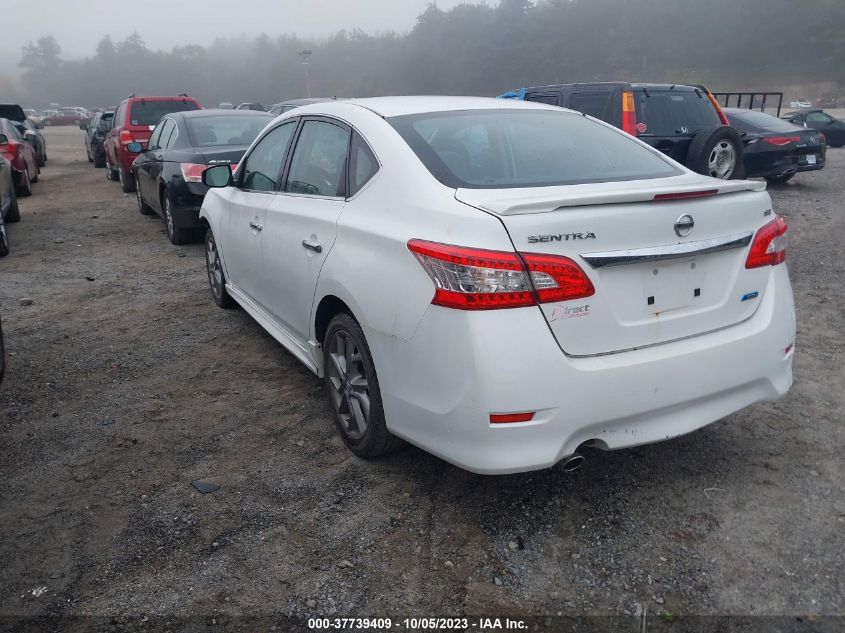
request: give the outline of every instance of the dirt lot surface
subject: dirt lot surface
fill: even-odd
[[[845,520],[843,318],[845,150],[830,150],[828,168],[772,190],[776,209],[790,224],[789,265],[796,295],[799,329],[793,390],[780,402],[760,404],[686,437],[634,450],[590,454],[584,467],[571,474],[557,469],[501,478],[470,475],[414,448],[368,463],[348,453],[335,433],[319,381],[242,311],[220,311],[209,298],[201,244],[175,248],[167,241],[160,218],[140,216],[134,200],[86,161],[79,129],[57,127],[46,131],[50,160],[32,198],[21,200],[23,220],[9,227],[12,254],[0,262],[0,307],[9,355],[6,379],[0,388],[0,599],[2,615],[109,615],[127,622],[164,615],[228,618],[250,613],[300,617],[309,614],[376,616],[487,614],[700,614],[845,616]],[[200,478],[218,483],[219,491],[200,495],[190,483]]]

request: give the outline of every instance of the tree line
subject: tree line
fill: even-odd
[[[460,5],[446,12],[431,3],[408,33],[368,34],[362,31],[343,31],[320,41],[289,35],[214,40],[207,45],[182,45],[167,51],[151,51],[138,33],[118,42],[105,35],[92,56],[77,60],[63,59],[59,41],[48,35],[22,48],[22,80],[29,104],[43,107],[52,102],[91,106],[112,106],[129,94],[191,94],[208,106],[223,102],[259,101],[265,104],[305,96],[307,72],[312,96],[364,96],[394,94],[467,94],[492,95],[521,86],[583,81],[621,80],[704,83],[715,89],[776,89],[783,84],[831,81],[845,84],[845,2],[840,0],[501,0],[497,5]],[[310,51],[307,67],[300,52]]]

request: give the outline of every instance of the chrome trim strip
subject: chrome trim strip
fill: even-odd
[[[594,268],[667,260],[694,256],[726,250],[745,247],[750,243],[753,236],[751,232],[692,242],[680,243],[668,245],[626,250],[586,253],[580,256]]]

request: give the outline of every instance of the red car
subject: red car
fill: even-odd
[[[0,119],[0,153],[11,163],[13,176],[18,195],[25,196],[32,195],[32,184],[38,180],[39,169],[34,147],[22,137],[15,126],[6,119]]]
[[[119,180],[123,192],[128,193],[135,191],[135,180],[133,176],[132,163],[138,154],[129,151],[128,144],[138,142],[145,148],[153,130],[158,122],[164,115],[175,112],[204,109],[202,105],[196,100],[183,94],[179,96],[137,97],[133,95],[122,101],[115,111],[112,127],[104,140],[106,168],[106,177],[110,180]]]
[[[50,115],[44,118],[43,122],[45,126],[51,126],[74,125],[85,119],[85,115],[80,111],[70,108],[61,108],[58,112]]]

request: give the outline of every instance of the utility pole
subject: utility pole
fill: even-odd
[[[304,68],[305,73],[306,93],[306,97],[311,98],[310,78],[309,71],[310,58],[312,54],[312,50],[307,49],[299,52],[298,54],[302,61]]]

